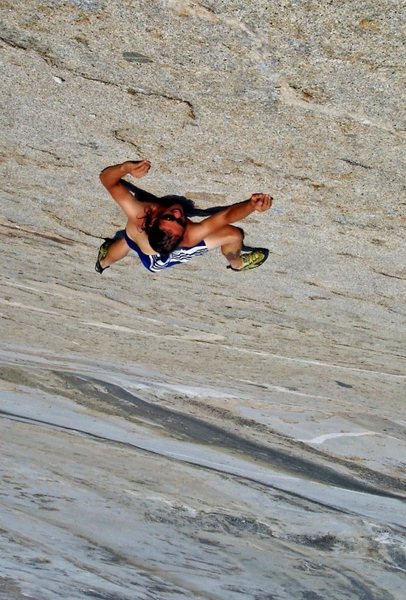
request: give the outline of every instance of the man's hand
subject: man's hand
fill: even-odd
[[[151,165],[150,161],[146,160],[140,161],[127,161],[122,165],[128,174],[135,178],[140,178],[146,175],[150,169]]]
[[[267,194],[259,193],[254,193],[249,200],[250,205],[252,206],[255,211],[262,212],[269,210],[271,208],[273,199],[271,195]]]

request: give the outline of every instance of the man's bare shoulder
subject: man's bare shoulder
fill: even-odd
[[[187,247],[191,247],[201,242],[204,238],[203,228],[202,228],[200,223],[196,223],[187,218],[186,227],[182,242],[182,246],[183,245]]]

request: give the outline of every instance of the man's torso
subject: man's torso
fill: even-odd
[[[137,245],[144,254],[152,256],[157,254],[149,243],[147,234],[144,229],[145,220],[148,210],[150,210],[155,213],[163,209],[160,205],[152,203],[145,203],[142,207],[137,215],[136,219],[127,221],[126,230],[127,234]],[[192,221],[186,219],[187,223],[183,240],[179,243],[179,247],[186,248],[194,246],[196,244],[188,244],[188,236],[195,225]]]

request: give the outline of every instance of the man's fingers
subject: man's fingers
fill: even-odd
[[[259,193],[255,193],[251,195],[251,200],[257,200],[272,199],[272,196],[269,194]]]
[[[270,194],[256,193],[251,196],[251,201],[254,205],[256,210],[260,212],[266,211],[267,210],[272,206],[272,202],[273,198]]]
[[[133,163],[133,167],[130,172],[131,175],[136,178],[142,177],[144,175],[150,170],[151,166],[151,165],[150,161],[146,160],[141,160],[143,161],[137,161]]]
[[[150,168],[151,164],[149,161],[144,160],[137,164],[135,168],[141,169],[143,170],[147,170]]]

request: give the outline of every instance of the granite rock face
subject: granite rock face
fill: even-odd
[[[397,2],[349,2],[320,4],[316,2],[197,2],[176,0],[164,2],[72,2],[5,3],[2,43],[5,62],[3,128],[5,182],[3,218],[22,226],[43,226],[68,236],[102,236],[117,211],[100,188],[96,175],[102,167],[128,158],[149,157],[154,171],[143,183],[156,193],[203,193],[205,198],[238,200],[257,190],[271,191],[275,198],[274,216],[263,220],[254,217],[248,234],[262,243],[268,241],[277,254],[270,269],[272,304],[279,303],[277,290],[284,282],[302,294],[305,304],[314,291],[304,279],[328,291],[330,307],[334,302],[334,292],[367,298],[396,312],[396,282],[400,280],[399,232],[402,204],[403,167],[401,14]],[[325,302],[316,300],[318,314],[325,312]],[[274,269],[286,271],[275,277]]]
[[[74,265],[77,246],[64,268],[66,280],[74,268],[102,293],[110,283],[89,278],[98,237],[109,234],[124,219],[99,185],[98,173],[104,166],[132,158],[149,158],[154,166],[150,176],[141,182],[154,193],[185,193],[205,206],[243,199],[255,191],[270,191],[275,197],[273,214],[247,219],[247,240],[271,247],[274,256],[267,266],[244,279],[227,277],[220,258],[191,268],[197,286],[201,277],[220,284],[226,297],[246,296],[250,288],[264,313],[271,310],[297,332],[296,318],[304,322],[305,338],[327,328],[333,341],[347,344],[334,349],[340,359],[396,369],[402,271],[401,218],[404,201],[403,167],[401,14],[397,2],[279,2],[198,2],[177,0],[162,2],[49,1],[21,3],[5,2],[2,38],[5,72],[3,80],[3,224],[37,229],[45,235],[57,234],[89,249],[83,265]],[[150,283],[143,273],[128,269],[114,278],[115,289],[141,277]],[[194,314],[193,302],[178,306],[176,296],[170,299],[174,309]],[[33,271],[43,272],[43,260],[55,264],[45,249],[41,265],[34,259]],[[332,346],[309,349],[310,355],[324,356]],[[191,279],[186,269],[169,275],[174,278]],[[263,341],[273,346],[273,334]]]
[[[32,369],[73,371],[100,362],[99,379],[111,382],[108,365],[125,378],[134,369],[147,369],[152,381],[157,372],[172,392],[153,392],[151,401],[242,435],[254,442],[276,446],[375,485],[384,493],[399,494],[402,488],[404,436],[404,205],[404,78],[403,17],[400,3],[392,0],[317,1],[313,0],[205,0],[119,1],[107,0],[4,0],[0,41],[3,66],[1,101],[1,198],[0,243],[2,267],[0,305],[4,389],[46,389],[29,377]],[[98,174],[104,166],[142,157],[152,160],[152,171],[139,184],[155,194],[185,194],[203,208],[241,200],[258,191],[271,192],[275,203],[270,213],[251,215],[244,223],[247,244],[270,247],[270,259],[258,270],[238,275],[227,270],[219,251],[153,277],[130,257],[99,276],[93,271],[99,240],[125,225],[124,217],[99,183]],[[308,568],[306,583],[283,596],[282,565],[278,573],[280,588],[262,590],[281,598],[324,598],[333,567],[326,561],[325,588],[312,587]],[[362,577],[358,580],[365,598],[397,598],[396,575],[385,582],[386,589],[371,587],[368,597]],[[279,534],[291,544],[327,536],[315,529],[300,536],[286,531]],[[375,558],[400,569],[399,543]],[[373,505],[356,521],[360,537],[370,535],[359,525],[365,515],[383,515],[384,508]],[[234,592],[213,586],[204,598],[234,598]],[[371,542],[369,550],[357,550],[358,575],[377,542]],[[353,546],[345,541],[334,558],[339,561]],[[347,598],[360,597],[348,578]],[[246,597],[264,598],[247,586]],[[49,384],[55,394],[61,393],[61,382]],[[344,597],[337,579],[334,598]],[[13,576],[3,584],[14,590]],[[377,516],[376,529],[387,525]]]

